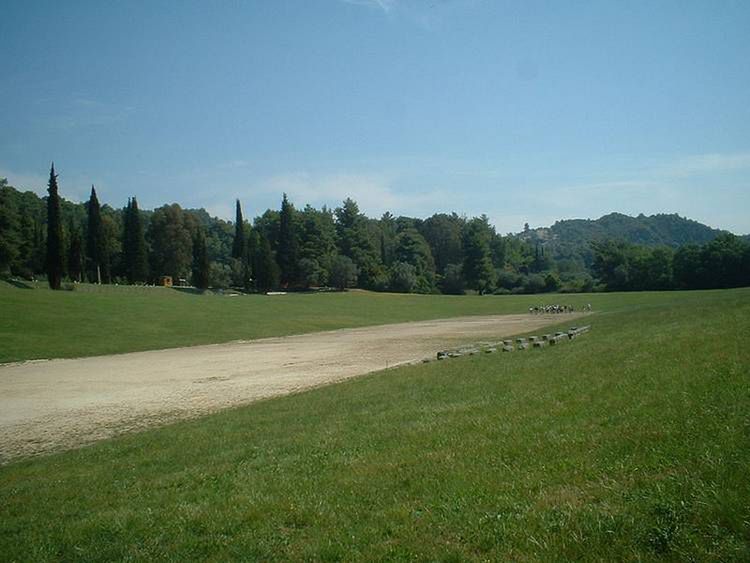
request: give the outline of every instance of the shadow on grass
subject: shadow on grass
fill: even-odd
[[[250,294],[241,290],[229,289],[200,289],[195,287],[177,286],[173,286],[171,289],[180,293],[191,295],[237,295]]]
[[[17,288],[22,289],[35,289],[33,286],[26,282],[21,280],[5,278],[3,281]]]
[[[211,288],[204,290],[194,287],[176,286],[172,286],[172,290],[182,293],[192,295],[204,295],[208,294],[223,295],[265,295],[265,292],[249,291],[238,288]],[[295,294],[339,293],[348,291],[335,288],[329,288],[290,288],[279,291],[266,293],[272,295]]]
[[[189,294],[194,295],[201,295],[207,292],[203,290],[193,287],[179,287],[173,286],[172,289],[181,293]]]

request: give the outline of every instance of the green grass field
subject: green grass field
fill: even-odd
[[[583,296],[603,312],[590,316],[591,333],[551,349],[470,357],[392,370],[55,455],[0,467],[0,552],[3,560],[329,560],[624,560],[721,561],[750,559],[750,289],[708,292]],[[258,315],[244,326],[254,335],[265,334],[258,319],[273,308],[309,322],[297,328],[291,320],[274,319],[266,330],[279,333],[362,323],[356,312],[374,315],[363,322],[485,312],[522,311],[531,300],[519,297],[461,298],[350,295],[292,296],[287,302],[249,298],[244,302],[200,297],[201,316],[235,307]],[[60,298],[71,312],[88,298],[115,308],[113,293],[73,294]],[[173,315],[188,296],[169,295],[149,319]],[[27,291],[52,308],[58,295]],[[22,310],[31,306],[3,292],[2,299]],[[30,355],[32,342],[9,356]],[[59,336],[58,351],[71,336]],[[291,313],[293,303],[305,308]]]
[[[656,293],[522,296],[445,296],[372,293],[359,291],[322,294],[294,294],[274,296],[249,295],[230,297],[211,294],[199,295],[157,287],[79,285],[75,291],[50,291],[45,284],[28,284],[32,289],[20,289],[0,280],[0,363],[33,359],[78,357],[243,340],[360,326],[471,315],[525,313],[529,307],[543,303],[567,303],[576,306],[591,302],[595,310],[613,310],[662,302],[681,303],[690,298],[681,293],[661,294]]]
[[[222,296],[213,294],[199,295],[172,289],[153,287],[80,285],[75,291],[51,291],[42,284],[33,284],[34,289],[20,289],[0,281],[0,362],[59,357],[76,357],[224,342],[241,339],[252,339],[360,326],[467,315],[523,312],[529,309],[525,299],[515,299],[385,294],[358,292],[311,294]]]

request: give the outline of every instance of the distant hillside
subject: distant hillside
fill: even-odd
[[[532,229],[520,234],[520,237],[531,241],[556,242],[564,245],[587,243],[593,240],[610,239],[618,239],[632,243],[652,246],[663,245],[675,248],[688,243],[702,244],[712,240],[725,231],[715,229],[693,220],[682,217],[676,214],[660,214],[649,216],[641,215],[634,217],[618,213],[612,213],[595,220],[577,219],[558,221],[549,228]]]
[[[530,229],[518,234],[518,238],[539,249],[546,258],[554,262],[560,272],[572,272],[590,270],[594,258],[590,243],[595,240],[614,239],[647,246],[665,246],[676,248],[686,244],[705,244],[725,232],[675,214],[640,215],[633,217],[619,213],[611,213],[595,220],[577,219],[557,221],[550,227]]]

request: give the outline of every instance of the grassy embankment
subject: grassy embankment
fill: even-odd
[[[21,289],[0,280],[0,363],[30,359],[89,356],[296,334],[349,327],[480,314],[525,313],[529,306],[545,302],[563,302],[578,305],[591,301],[597,306],[606,306],[617,301],[610,296],[555,295],[506,297],[450,296],[387,294],[358,292],[269,296],[252,295],[244,296],[196,295],[173,289],[148,287],[80,285],[75,291],[50,291],[45,284],[28,284],[35,289]]]
[[[610,296],[611,310],[591,317],[591,333],[551,349],[470,357],[398,369],[106,442],[89,448],[0,467],[0,552],[5,560],[303,559],[328,560],[425,558],[431,560],[749,560],[750,546],[750,348],[746,345],[750,319],[750,290]]]

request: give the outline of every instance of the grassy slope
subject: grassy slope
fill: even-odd
[[[477,356],[390,371],[107,442],[92,447],[0,468],[0,552],[8,560],[215,559],[445,559],[597,559],[746,560],[750,558],[750,349],[745,345],[750,322],[750,290],[625,296],[608,311],[591,317],[592,333],[549,350]]]
[[[529,305],[559,301],[580,304],[595,299],[596,304],[608,302],[611,296],[532,296],[504,297],[399,295],[358,292],[322,294],[298,294],[282,296],[240,296],[196,295],[165,288],[81,285],[74,291],[52,292],[39,283],[35,289],[20,289],[0,281],[0,363],[30,359],[86,356],[213,343],[369,325],[467,315],[526,312]]]

